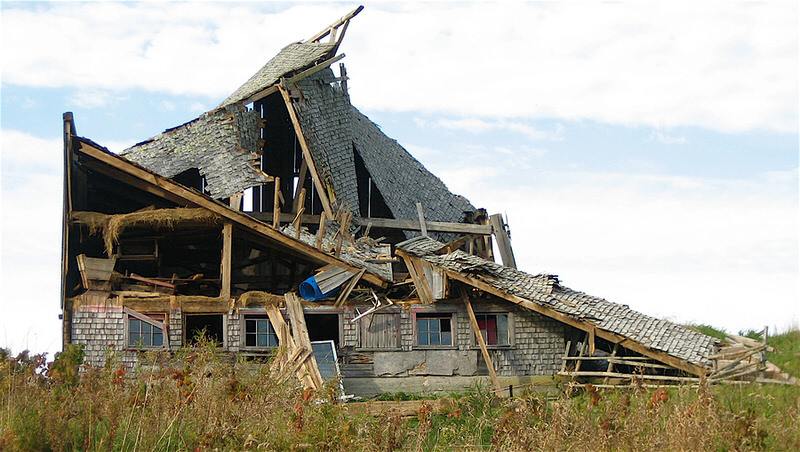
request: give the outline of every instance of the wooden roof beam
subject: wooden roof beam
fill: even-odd
[[[357,272],[361,270],[313,247],[284,235],[279,231],[239,211],[235,211],[224,205],[206,196],[191,190],[169,179],[165,178],[84,141],[81,141],[78,151],[138,179],[152,187],[156,187],[184,200],[186,205],[192,205],[204,208],[251,231],[256,232],[265,237],[286,247],[290,250],[322,263],[336,265]],[[389,281],[370,273],[365,273],[363,280],[380,287],[387,287]]]

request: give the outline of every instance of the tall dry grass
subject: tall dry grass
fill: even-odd
[[[183,350],[173,357],[164,353],[144,353],[137,373],[130,375],[111,357],[103,368],[83,368],[80,348],[70,348],[49,365],[42,356],[12,355],[0,350],[0,449],[7,450],[353,450],[428,450],[481,449],[505,450],[800,450],[800,388],[776,386],[730,386],[603,392],[591,387],[554,399],[532,392],[510,399],[495,399],[482,387],[458,396],[456,405],[447,413],[436,413],[424,405],[415,418],[402,418],[388,413],[382,416],[355,415],[336,399],[336,387],[314,395],[296,387],[293,380],[279,385],[265,366],[226,360],[212,347]]]

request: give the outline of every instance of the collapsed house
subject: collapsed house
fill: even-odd
[[[83,345],[86,362],[101,366],[110,352],[131,368],[145,350],[173,351],[207,340],[242,360],[272,357],[271,367],[285,379],[294,374],[309,388],[319,388],[326,377],[339,376],[348,392],[365,395],[394,391],[458,390],[484,380],[497,390],[562,374],[576,378],[601,377],[609,383],[638,379],[656,384],[753,375],[764,370],[764,344],[752,344],[728,354],[713,337],[562,286],[557,276],[517,271],[507,226],[500,215],[490,215],[454,193],[349,102],[346,71],[337,52],[350,22],[360,7],[306,41],[290,44],[212,111],[116,154],[77,133],[71,112],[64,115],[65,168],[62,277],[63,343]]]

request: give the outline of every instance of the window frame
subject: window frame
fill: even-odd
[[[430,308],[426,309],[413,310],[412,326],[413,324],[413,348],[418,349],[458,349],[458,313],[456,308]],[[437,344],[432,345],[419,343],[419,318],[449,318],[450,324],[451,344],[447,345]]]
[[[505,315],[507,318],[507,344],[489,344],[486,337],[484,337],[487,349],[505,349],[513,347],[515,343],[514,336],[515,338],[514,329],[514,317],[512,312],[495,310],[475,311],[476,321],[477,323],[479,316],[494,316]],[[474,333],[472,335],[472,341],[471,348],[481,348]],[[482,335],[483,330],[480,330]]]
[[[240,321],[239,344],[239,348],[244,351],[257,352],[265,352],[272,351],[280,347],[280,338],[270,320],[265,310],[255,309],[240,309]],[[275,346],[267,346],[263,347],[259,346],[247,346],[247,323],[248,317],[255,317],[253,316],[264,317],[256,320],[266,320],[269,330],[268,334],[274,335],[277,343]]]
[[[170,350],[169,342],[168,317],[168,313],[162,312],[143,313],[127,308],[123,308],[123,329],[124,349],[140,351],[149,350]],[[132,318],[147,323],[153,327],[160,328],[162,332],[162,346],[135,345],[130,343],[130,319]],[[149,316],[156,315],[164,315],[164,321],[157,320]]]

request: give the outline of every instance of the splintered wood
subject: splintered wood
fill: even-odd
[[[299,299],[294,293],[287,293],[284,297],[287,312],[292,322],[291,329],[286,322],[277,305],[271,304],[266,306],[267,314],[274,329],[279,338],[280,344],[279,352],[272,364],[272,370],[277,372],[278,380],[282,382],[289,378],[294,373],[303,384],[305,389],[321,390],[323,386],[322,378],[315,358],[312,352],[311,342],[309,338],[302,307]]]

